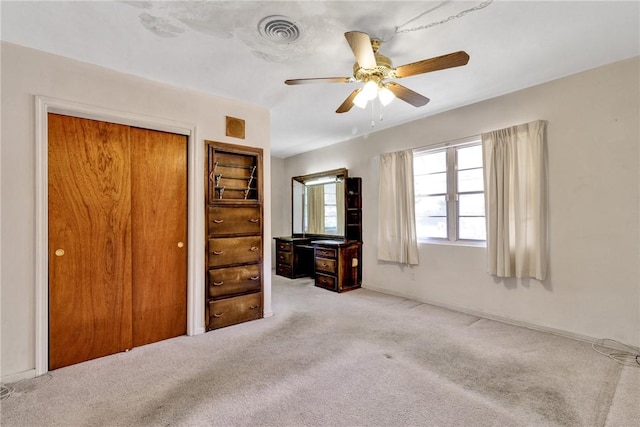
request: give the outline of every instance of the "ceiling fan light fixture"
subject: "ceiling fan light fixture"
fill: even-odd
[[[364,86],[361,92],[362,95],[368,100],[374,100],[378,93],[378,85],[375,81],[369,80]]]
[[[395,99],[395,94],[385,86],[383,86],[379,89],[378,94],[378,96],[380,101],[383,106],[386,106]]]
[[[353,104],[362,109],[364,109],[366,106],[369,100],[365,94],[364,95],[364,91],[360,91],[355,97],[353,100]]]

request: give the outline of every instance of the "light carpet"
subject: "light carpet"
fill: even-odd
[[[640,416],[640,369],[624,367],[593,351],[588,343],[530,330],[364,289],[338,294],[314,287],[311,279],[290,280],[273,276],[273,316],[191,337],[179,337],[51,372],[44,376],[14,384],[14,395],[2,402],[0,423],[4,426],[403,426],[580,426],[637,427]]]

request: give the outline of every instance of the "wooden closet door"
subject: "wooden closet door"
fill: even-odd
[[[132,347],[131,272],[131,192],[129,129],[125,126],[53,114],[48,115],[48,186],[49,292],[49,370],[126,350]]]
[[[133,343],[137,346],[186,334],[187,262],[187,140],[186,136],[135,128],[131,128],[132,166],[132,242],[133,264]]]

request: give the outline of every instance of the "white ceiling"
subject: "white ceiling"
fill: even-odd
[[[640,2],[636,1],[472,1],[297,1],[205,1],[201,2],[109,1],[4,1],[0,3],[2,39],[11,42],[174,85],[260,105],[270,109],[272,155],[286,157],[537,84],[640,54]],[[470,54],[469,65],[401,79],[400,83],[432,100],[418,109],[397,99],[383,109],[383,120],[379,121],[379,108],[362,110],[355,107],[348,113],[336,115],[335,110],[358,84],[322,84],[286,86],[284,79],[319,77],[351,77],[354,58],[343,34],[354,29],[384,40],[380,52],[391,58],[396,66],[460,50]],[[261,19],[273,15],[285,15],[299,27],[301,36],[292,43],[279,43],[261,38],[258,29]],[[429,27],[414,31],[400,32],[415,27]]]

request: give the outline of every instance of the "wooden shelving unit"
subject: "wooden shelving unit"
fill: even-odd
[[[345,197],[345,240],[349,241],[350,240],[362,242],[362,179],[358,177],[346,178]]]
[[[207,228],[205,317],[207,331],[263,317],[263,252],[262,149],[209,141],[207,141],[207,167],[206,174]]]

